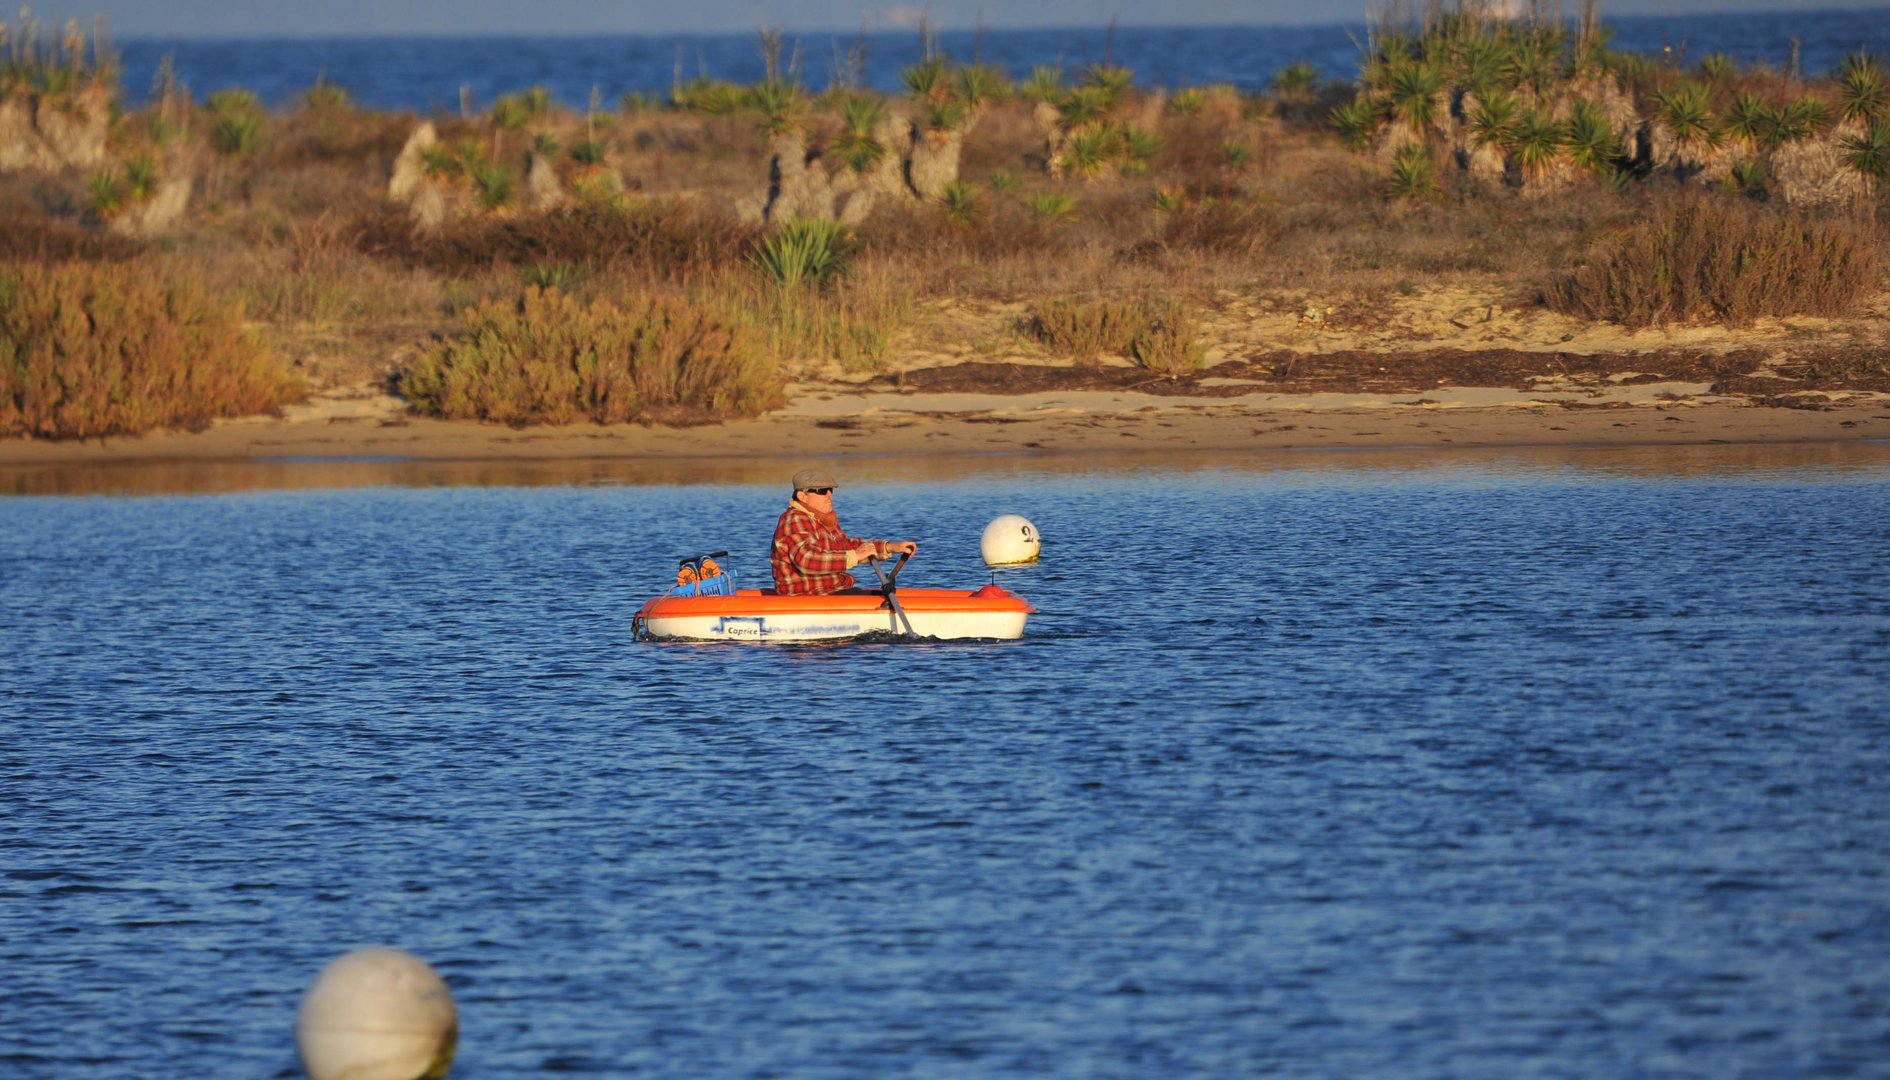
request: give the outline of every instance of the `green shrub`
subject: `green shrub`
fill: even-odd
[[[212,128],[211,135],[212,146],[220,153],[230,157],[250,157],[261,147],[263,123],[259,116],[243,113],[232,113],[218,117]]]
[[[809,218],[787,219],[776,229],[762,238],[751,258],[766,277],[783,287],[795,287],[805,283],[822,284],[846,272],[852,246],[843,226],[832,220]]]
[[[1199,368],[1203,350],[1197,341],[1197,324],[1191,312],[1178,301],[1162,299],[1096,299],[1053,298],[1032,306],[1024,330],[1051,350],[1084,365],[1094,364],[1103,353],[1129,357],[1141,366],[1169,375]]]
[[[465,333],[434,347],[401,372],[397,385],[418,412],[450,419],[478,419],[515,425],[593,421],[600,423],[755,415],[782,402],[782,380],[738,323],[700,303],[653,297],[621,307],[605,300],[586,304],[553,289],[530,288],[515,300],[485,302],[465,313]]]
[[[1839,316],[1855,312],[1875,282],[1877,254],[1870,240],[1839,223],[1795,214],[1774,212],[1744,202],[1691,193],[1657,205],[1624,236],[1572,274],[1553,284],[1544,296],[1550,307],[1563,313],[1617,322],[1630,327],[1706,321],[1743,325],[1761,317]]]
[[[200,284],[127,264],[67,265],[51,267],[24,265],[0,270],[0,436],[27,435],[52,438],[91,438],[141,434],[161,427],[204,430],[214,418],[270,413],[302,395],[300,383],[244,331],[240,311],[209,296]]]
[[[1164,375],[1176,375],[1198,370],[1205,364],[1205,348],[1198,340],[1198,323],[1192,311],[1178,300],[1148,301],[1142,307],[1142,325],[1130,340],[1129,355],[1141,367]]]

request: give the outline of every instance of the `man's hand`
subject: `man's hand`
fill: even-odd
[[[887,542],[884,546],[888,554],[903,553],[909,556],[916,555],[917,547],[916,542],[910,541],[901,541],[897,542]]]

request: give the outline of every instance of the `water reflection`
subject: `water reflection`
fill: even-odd
[[[1201,452],[862,456],[833,458],[833,466],[851,482],[939,482],[978,478],[1001,479],[1021,476],[1130,474],[1149,470],[1266,472],[1323,475],[1389,471],[1423,473],[1475,471],[1511,476],[1583,474],[1658,477],[1752,476],[1810,470],[1830,477],[1879,472],[1890,467],[1890,440],[1794,444],[1736,444],[1476,449],[1279,449]],[[0,466],[0,495],[131,496],[234,493],[243,491],[385,487],[533,487],[764,484],[783,482],[790,465],[781,459],[713,458],[436,461],[384,458],[194,461]]]

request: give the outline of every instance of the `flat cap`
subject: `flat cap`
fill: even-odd
[[[837,486],[831,474],[823,470],[815,468],[807,468],[794,473],[792,480],[793,488],[796,492],[812,488],[832,488]]]

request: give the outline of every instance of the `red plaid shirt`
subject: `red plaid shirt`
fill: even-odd
[[[847,572],[846,554],[867,541],[848,536],[840,529],[821,525],[812,512],[795,499],[781,516],[772,542],[771,559],[775,590],[782,594],[827,594],[853,587],[856,579]]]

